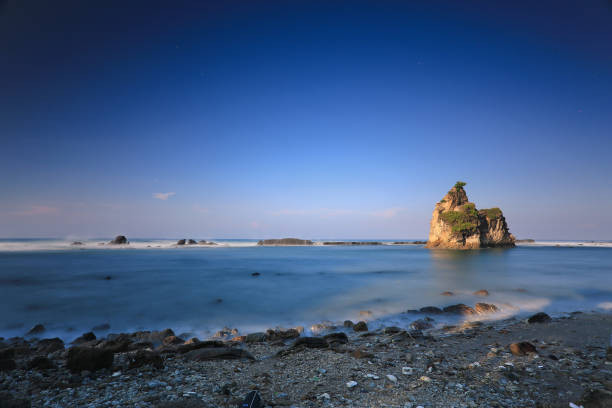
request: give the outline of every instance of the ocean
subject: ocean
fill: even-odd
[[[429,250],[420,245],[257,247],[255,241],[215,240],[219,245],[212,247],[193,246],[177,247],[169,240],[135,240],[125,247],[100,246],[94,239],[76,247],[64,240],[0,240],[0,337],[22,336],[35,324],[43,324],[47,330],[43,337],[59,336],[69,341],[94,327],[107,324],[110,328],[97,330],[96,335],[142,330],[174,329],[175,333],[207,338],[223,327],[237,328],[242,334],[268,328],[302,326],[310,334],[312,325],[323,322],[342,325],[344,319],[361,320],[360,311],[370,311],[368,325],[372,328],[391,325],[406,327],[419,316],[405,311],[426,306],[445,306],[462,302],[473,307],[476,302],[494,303],[501,310],[485,319],[519,318],[541,310],[556,315],[577,311],[612,311],[612,245],[608,243],[561,243],[539,242],[510,249],[490,249],[471,251]],[[436,317],[435,325],[454,323],[459,317]],[[483,298],[472,293],[484,288],[491,294]],[[446,291],[454,292],[453,296],[440,295]]]

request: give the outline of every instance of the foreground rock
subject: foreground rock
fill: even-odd
[[[435,207],[431,219],[429,239],[426,248],[473,249],[488,247],[514,247],[514,236],[510,233],[505,219],[500,208],[494,208],[477,210],[475,204],[468,201],[463,182],[457,182],[454,186]]]
[[[74,372],[89,371],[94,371],[106,368],[111,368],[113,363],[113,351],[87,347],[73,347],[68,350],[68,353],[66,363],[67,368]]]
[[[270,239],[262,240],[258,241],[257,245],[262,246],[302,246],[313,245],[313,242],[310,240],[305,240],[294,238],[285,238],[281,239]]]

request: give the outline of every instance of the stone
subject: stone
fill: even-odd
[[[87,332],[82,335],[74,340],[71,344],[76,344],[76,345],[84,343],[91,341],[96,340],[96,335],[92,332]]]
[[[126,236],[122,235],[119,235],[109,242],[109,244],[118,245],[129,244],[128,240],[127,240]]]
[[[360,321],[353,326],[353,330],[356,332],[363,332],[368,331],[368,328],[366,322],[362,321]]]
[[[424,307],[420,309],[419,308],[419,312],[427,314],[439,314],[443,313],[442,309],[438,308],[439,307],[427,306],[429,307]]]
[[[186,240],[185,239],[181,239],[177,241],[176,245],[184,245],[186,244]]]
[[[56,368],[55,364],[48,358],[44,356],[36,356],[28,362],[28,369],[36,369],[43,370],[52,369]]]
[[[348,337],[345,333],[341,332],[334,332],[323,336],[323,338],[330,346],[334,346],[342,344],[347,344],[349,341]]]
[[[385,334],[396,334],[402,331],[402,329],[396,326],[395,326],[384,327],[383,332]]]
[[[424,330],[429,329],[433,327],[432,323],[429,321],[425,319],[419,319],[415,321],[414,321],[410,324],[410,328],[416,330]]]
[[[386,378],[393,383],[397,383],[398,380],[397,377],[391,374],[387,374],[389,375],[386,375]]]
[[[346,386],[349,388],[353,388],[359,384],[355,381],[350,381],[346,383]]]
[[[510,232],[504,216],[499,208],[494,208],[477,210],[475,204],[470,202],[464,189],[465,183],[458,181],[452,189],[436,205],[432,215],[429,237],[426,247],[431,248],[460,249],[475,249],[489,247],[515,247],[515,238]]]
[[[467,315],[472,315],[476,314],[476,311],[472,308],[464,304],[457,304],[455,305],[451,305],[444,308],[443,311],[446,313],[456,314]]]
[[[160,354],[156,352],[147,350],[139,350],[134,353],[128,357],[129,365],[129,369],[138,368],[143,366],[148,365],[157,369],[160,369],[164,367],[163,360]]]
[[[531,316],[527,319],[527,322],[531,324],[536,323],[546,323],[552,321],[551,317],[547,314],[543,312],[539,312]]]
[[[3,371],[8,371],[15,370],[17,367],[16,363],[14,359],[7,358],[5,359],[0,359],[0,372]]]
[[[252,354],[246,350],[238,348],[232,348],[222,347],[220,348],[202,348],[191,351],[185,354],[185,358],[189,360],[196,361],[226,360],[233,359],[246,359],[255,360]]]
[[[261,332],[257,332],[255,333],[251,333],[246,335],[245,343],[255,343],[262,342],[266,341],[267,337],[266,333]]]
[[[74,241],[70,244],[73,246],[82,246],[83,244],[82,242],[78,241]]]
[[[41,324],[37,324],[29,330],[26,334],[26,336],[32,336],[36,335],[41,334],[46,331],[46,328]]]
[[[277,330],[268,329],[266,333],[268,340],[284,340],[291,339],[299,337],[300,333],[295,327],[290,329],[275,329]]]
[[[343,326],[348,328],[352,328],[354,325],[354,323],[350,320],[346,320],[343,322]]]
[[[172,345],[183,344],[184,342],[184,340],[176,336],[173,335],[165,337],[162,341],[162,344],[165,345]]]
[[[61,339],[56,337],[56,338],[43,339],[39,340],[36,344],[36,352],[43,354],[49,354],[64,349],[64,343]]]
[[[310,240],[305,240],[294,238],[284,238],[282,239],[270,239],[262,240],[258,241],[257,245],[262,246],[305,246],[315,244]]]
[[[187,242],[188,245],[194,245],[198,243],[193,239],[189,239]]]
[[[351,356],[355,358],[360,359],[373,358],[374,356],[373,354],[365,351],[361,349],[358,349],[351,352]]]
[[[93,372],[100,369],[111,368],[113,363],[113,351],[96,348],[75,346],[69,349],[67,355],[66,364],[67,368],[73,372],[80,372],[85,370]]]
[[[532,344],[528,342],[516,342],[518,343],[514,343],[510,344],[509,348],[512,354],[518,356],[522,356],[526,355],[530,353],[536,353],[536,347]]]
[[[184,354],[194,350],[205,348],[222,348],[227,346],[221,341],[215,340],[200,341],[195,338],[189,340],[183,344],[177,346],[176,351],[180,354]]]
[[[586,408],[607,408],[612,407],[612,392],[605,390],[597,389],[593,389],[587,391],[582,397],[580,404]]]
[[[260,276],[261,274],[259,272],[255,272],[251,274],[251,276],[256,277]]]
[[[311,348],[325,348],[329,347],[328,342],[324,338],[320,337],[299,337],[293,344],[292,348],[302,347]]]
[[[483,289],[476,291],[473,294],[473,295],[482,297],[486,297],[489,296],[489,292],[487,290]]]
[[[478,314],[483,314],[494,313],[499,311],[499,309],[496,305],[492,304],[482,303],[476,303],[475,308],[475,312]]]
[[[441,295],[444,296],[454,296],[454,293],[450,291],[444,291],[446,292],[442,292]]]

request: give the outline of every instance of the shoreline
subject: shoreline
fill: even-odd
[[[468,322],[439,329],[413,328],[406,331],[396,327],[386,327],[368,331],[343,330],[323,327],[316,337],[306,337],[295,329],[278,329],[241,336],[228,331],[225,337],[208,340],[180,339],[170,330],[121,334],[95,340],[84,334],[75,348],[92,349],[101,354],[86,361],[97,361],[101,368],[97,370],[72,356],[68,345],[55,340],[2,339],[0,354],[3,369],[0,374],[0,398],[29,401],[34,408],[52,402],[63,407],[137,406],[144,407],[235,407],[249,390],[258,388],[268,406],[295,407],[343,406],[352,407],[387,406],[391,407],[516,406],[568,407],[569,401],[578,404],[592,389],[606,397],[612,389],[612,361],[605,362],[612,328],[612,314],[575,312],[543,323],[528,323],[523,319],[512,318],[493,322]],[[508,344],[525,341],[535,346],[536,352],[521,356],[513,356]],[[7,369],[7,359],[15,361],[16,369]]]

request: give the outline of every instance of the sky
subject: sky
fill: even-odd
[[[171,1],[67,1],[0,0],[0,237],[110,237],[122,233],[129,237],[262,238],[293,236],[303,238],[427,238],[433,207],[457,180],[466,181],[468,197],[480,208],[499,206],[517,238],[612,240],[612,2],[603,0],[567,1]]]

